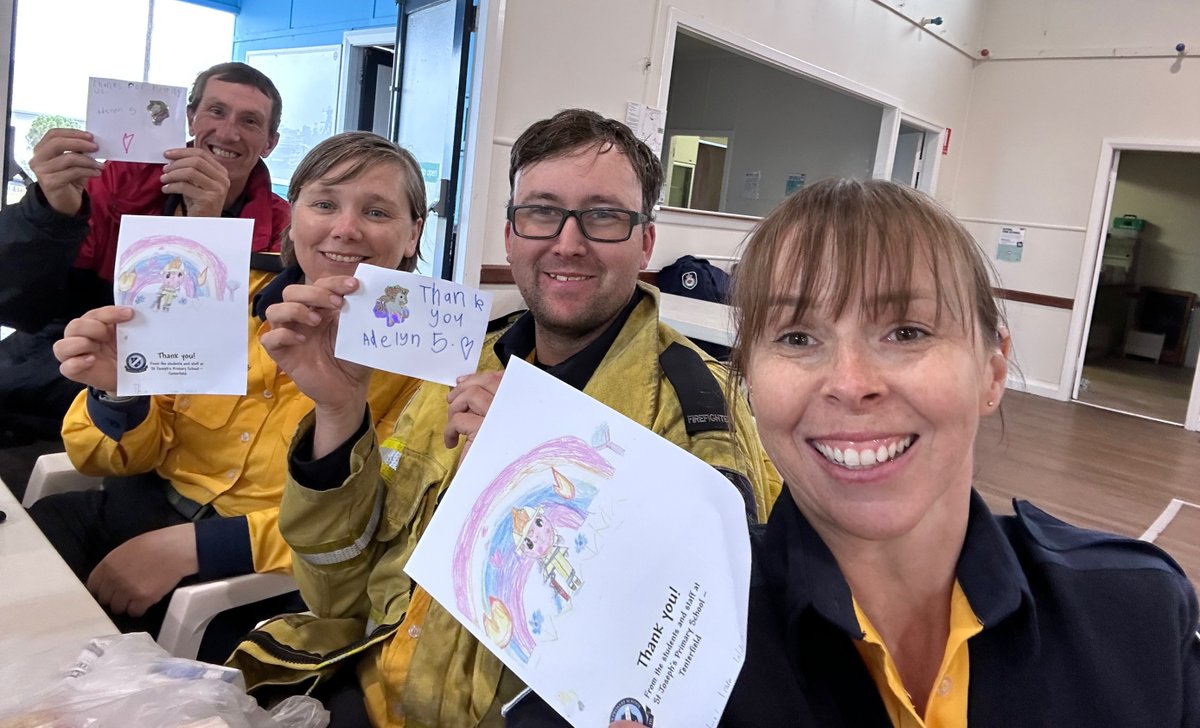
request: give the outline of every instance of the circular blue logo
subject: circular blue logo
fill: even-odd
[[[141,373],[147,370],[147,359],[142,353],[132,353],[125,359],[125,368],[127,372],[134,373]]]
[[[633,698],[624,698],[615,705],[610,715],[610,723],[619,720],[634,721],[648,728],[654,725],[653,716],[650,710],[642,705],[639,701]]]

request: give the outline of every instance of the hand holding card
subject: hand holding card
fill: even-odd
[[[336,355],[341,359],[453,386],[458,378],[476,371],[491,309],[492,293],[445,281],[360,263],[355,273],[361,288],[346,297],[336,342]]]
[[[186,89],[180,87],[93,77],[89,79],[89,88],[86,123],[97,145],[96,156],[110,161],[163,162],[165,150],[184,146],[186,138]]]

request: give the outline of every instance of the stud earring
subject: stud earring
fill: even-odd
[[[990,399],[987,403],[987,406],[990,408],[995,406],[995,402],[991,400]]]

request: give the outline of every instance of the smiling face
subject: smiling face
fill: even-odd
[[[653,222],[635,226],[629,240],[616,243],[598,243],[585,239],[575,219],[568,219],[558,237],[547,240],[533,240],[516,237],[509,222],[505,229],[505,245],[515,282],[534,317],[538,331],[572,343],[576,351],[598,336],[632,298],[639,271],[647,265],[656,238]],[[627,157],[615,148],[592,144],[529,165],[516,172],[512,199],[514,205],[542,204],[571,209],[609,207],[640,211],[642,206],[642,188]]]
[[[203,94],[195,109],[188,111],[189,129],[193,136],[195,147],[209,151],[227,171],[230,177],[232,190],[241,190],[260,158],[267,157],[278,141],[278,134],[269,130],[272,108],[271,99],[253,86],[210,78],[205,84]]]
[[[352,275],[359,262],[396,269],[402,260],[415,254],[422,227],[421,222],[412,220],[411,206],[402,186],[403,171],[398,163],[377,163],[354,177],[335,183],[355,161],[347,160],[329,170],[328,174],[303,186],[292,206],[292,219],[289,234],[293,244],[296,258],[308,283],[332,275]]]
[[[518,553],[529,558],[539,559],[548,554],[555,541],[555,529],[546,519],[544,515],[538,513],[529,519],[524,531],[523,535],[518,544]]]
[[[751,403],[765,448],[783,475],[799,508],[831,547],[848,540],[894,542],[912,535],[921,543],[954,543],[965,530],[973,470],[973,445],[980,418],[993,412],[1004,391],[1008,343],[977,246],[948,213],[924,196],[886,182],[821,182],[791,198],[762,222],[747,244],[734,288],[741,334],[733,362],[751,388]]]
[[[165,268],[161,274],[163,280],[162,287],[168,289],[177,289],[181,287],[184,275],[184,271],[179,268]]]
[[[906,310],[855,305],[835,316],[828,302],[817,301],[800,320],[792,320],[790,300],[775,308],[774,319],[752,349],[746,379],[753,389],[751,401],[764,446],[785,478],[798,505],[822,534],[870,540],[896,539],[916,529],[959,529],[964,523],[973,466],[973,444],[980,417],[989,414],[1002,392],[1006,368],[1002,347],[985,345],[968,323],[940,308],[931,275],[916,273]]]

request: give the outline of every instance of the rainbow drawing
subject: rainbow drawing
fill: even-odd
[[[496,645],[527,664],[539,641],[538,633],[545,617],[539,610],[529,614],[526,588],[546,590],[536,562],[519,554],[514,541],[513,509],[535,508],[571,546],[577,531],[583,526],[598,490],[595,481],[612,479],[616,469],[590,443],[571,435],[544,442],[512,462],[493,478],[476,501],[460,531],[452,558],[452,580],[457,608],[479,626]]]
[[[156,235],[141,239],[124,250],[117,267],[118,304],[128,306],[151,307],[157,293],[166,281],[162,272],[170,267],[177,268],[181,265],[184,273],[177,295],[181,303],[189,299],[211,298],[220,301],[232,301],[241,285],[240,281],[230,279],[225,263],[207,247],[193,240],[173,235]]]

